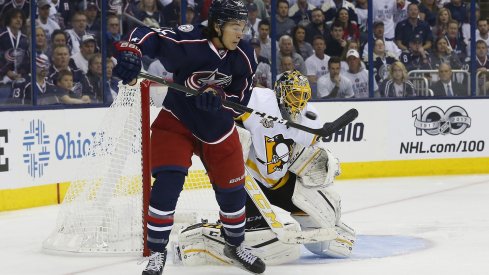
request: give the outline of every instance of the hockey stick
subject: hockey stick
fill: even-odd
[[[353,108],[349,110],[333,122],[329,123],[325,123],[323,127],[318,129],[315,129],[287,120],[269,115],[265,113],[254,110],[248,107],[231,101],[223,100],[222,102],[223,106],[231,108],[239,112],[253,114],[277,123],[283,124],[321,137],[327,137],[337,131],[344,127],[354,120],[358,115],[358,111]],[[144,72],[140,72],[139,77],[147,79],[185,93],[196,96],[200,93],[195,90],[179,84],[169,82],[162,78]]]
[[[249,172],[247,167],[245,165],[245,189],[248,194],[260,212],[271,229],[277,236],[278,240],[284,243],[291,244],[296,244],[313,243],[334,240],[339,236],[334,228],[322,228],[303,231],[291,230],[285,229],[284,223],[279,219],[277,215],[273,210],[270,203],[257,183]]]

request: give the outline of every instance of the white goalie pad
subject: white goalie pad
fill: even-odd
[[[341,217],[341,200],[339,195],[333,190],[331,186],[325,187],[308,187],[303,184],[300,178],[296,182],[292,199],[293,203],[307,214],[316,224],[318,226],[322,228],[330,228],[335,226],[339,221]]]
[[[335,240],[304,244],[307,249],[311,252],[319,256],[337,258],[346,258],[350,257],[353,249],[354,244],[356,239],[356,235],[354,230],[342,222],[340,222],[335,226],[335,230],[338,232],[338,236]],[[303,231],[311,230],[309,229],[313,228],[317,228],[318,225],[308,216],[293,216],[300,224]]]
[[[241,145],[242,145],[243,156],[245,163],[248,158],[248,156],[250,149],[252,143],[251,134],[249,131],[244,128],[240,127],[236,127],[237,129]]]
[[[336,176],[340,175],[340,169],[339,160],[333,156],[331,152],[321,143],[309,147],[305,147],[296,143],[293,151],[291,164],[288,169],[302,179],[303,184],[307,186],[323,186],[332,184]]]
[[[221,235],[220,229],[221,225],[217,224],[200,223],[188,227],[182,230],[178,238],[178,243],[174,245],[174,261],[179,262],[185,265],[215,265],[230,264],[230,260],[223,254],[224,244],[224,239]],[[276,265],[296,260],[300,257],[300,244],[286,244],[277,240],[276,235],[269,229],[254,229],[256,230],[246,231],[245,240],[245,245],[254,251],[252,253],[259,257],[268,265]],[[300,230],[299,224],[286,224],[286,227],[293,230]]]

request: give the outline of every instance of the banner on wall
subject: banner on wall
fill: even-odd
[[[351,108],[356,108],[359,112],[358,118],[342,130],[323,140],[327,142],[332,151],[344,162],[384,161],[389,160],[424,159],[454,158],[489,157],[489,127],[485,127],[487,119],[486,110],[489,102],[486,98],[479,100],[432,100],[387,101],[337,102],[321,102],[313,103],[320,114],[321,118],[326,121],[332,121]]]

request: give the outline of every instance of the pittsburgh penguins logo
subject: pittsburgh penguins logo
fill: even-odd
[[[274,173],[275,171],[279,171],[283,170],[284,165],[290,160],[290,156],[294,142],[292,139],[285,139],[281,133],[273,137],[269,137],[265,136],[266,159],[266,163],[264,163],[267,167],[267,173],[270,174]]]

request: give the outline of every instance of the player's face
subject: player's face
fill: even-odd
[[[222,29],[222,42],[224,47],[229,50],[234,50],[236,49],[239,42],[245,33],[246,31],[245,26],[246,28],[246,22],[242,21],[236,21],[234,22],[227,22]]]

